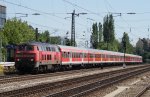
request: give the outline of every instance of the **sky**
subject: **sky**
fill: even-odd
[[[49,31],[52,36],[59,36],[66,37],[66,36],[70,38],[71,34],[71,13],[72,13],[74,9],[76,13],[86,13],[88,14],[83,14],[85,15],[80,14],[79,17],[75,17],[75,25],[76,39],[78,46],[83,46],[85,45],[85,41],[90,41],[91,30],[92,24],[96,22],[100,22],[103,23],[103,19],[107,14],[112,13],[114,17],[115,22],[115,35],[116,37],[120,42],[124,32],[128,33],[131,42],[135,47],[135,45],[139,38],[149,38],[150,36],[149,30],[150,24],[149,25],[150,19],[150,0],[0,0],[0,4],[6,6],[7,8],[7,19],[11,19],[11,18],[15,17],[24,21],[26,21],[35,28],[38,28],[40,33],[41,32],[47,30]],[[126,14],[128,13],[137,13],[135,14]],[[41,15],[33,15],[37,13]],[[120,17],[118,13],[122,13]],[[65,33],[69,32],[69,34],[68,35]],[[25,15],[28,14],[28,16]]]

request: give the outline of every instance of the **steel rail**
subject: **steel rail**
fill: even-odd
[[[0,78],[0,84],[4,84],[14,82],[16,82],[28,80],[36,79],[48,77],[58,76],[62,75],[67,74],[79,73],[85,71],[83,72],[88,72],[92,69],[82,69],[80,70],[65,71],[63,72],[49,73],[44,74],[30,75],[26,75],[16,76],[18,75],[5,77]],[[145,65],[141,65],[143,66],[131,67],[132,68],[140,68],[145,67]]]
[[[141,97],[146,91],[150,89],[150,84],[143,89],[135,96],[133,97]]]
[[[36,79],[49,77],[58,76],[69,74],[77,73],[84,72],[88,72],[91,70],[89,69],[81,69],[83,70],[79,69],[81,70],[74,70],[61,72],[49,73],[41,74],[33,75],[27,74],[29,75],[22,75],[8,76],[2,76],[0,79],[0,84],[4,84],[14,82],[16,82],[28,80]]]
[[[120,81],[125,79],[136,75],[144,72],[148,70],[150,70],[150,68],[145,68],[147,69],[138,70],[131,72],[126,73],[122,75],[123,74],[116,76],[112,76],[114,77],[109,78],[99,81],[92,83],[86,84],[88,85],[83,85],[78,87],[74,87],[70,89],[61,91],[61,92],[54,93],[46,96],[47,97],[78,97],[83,95],[89,92],[91,92],[99,88],[101,88],[105,86],[107,86]]]
[[[113,74],[119,73],[120,72],[124,72],[133,70],[133,68],[126,68],[128,69],[124,69],[116,71],[108,72],[101,74],[97,75],[99,74],[94,75],[94,76],[92,75],[79,78],[66,80],[58,82],[50,83],[42,84],[37,86],[25,88],[18,90],[10,91],[2,93],[0,93],[0,96],[6,96],[11,97],[9,96],[14,97],[24,96],[26,95],[33,94],[41,92],[46,92],[44,91],[50,90],[55,88],[59,88],[64,86],[68,84],[72,84],[77,83],[84,81],[90,80],[91,79],[104,77],[108,76],[109,77]],[[138,70],[143,68],[147,68],[143,66],[144,67],[137,67],[135,68],[134,66],[134,69],[138,69]],[[107,81],[109,80],[104,80],[106,81],[101,81],[101,84]],[[146,67],[149,68],[149,66]],[[62,97],[62,96],[63,95],[59,96]],[[122,76],[121,74],[120,76]]]

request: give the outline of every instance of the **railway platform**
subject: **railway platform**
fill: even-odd
[[[15,67],[14,66],[15,62],[0,62],[0,75],[2,75],[10,73],[14,73],[15,71]]]

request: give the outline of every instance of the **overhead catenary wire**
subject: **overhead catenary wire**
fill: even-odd
[[[71,22],[69,20],[65,19],[64,18],[64,17],[57,16],[56,14],[67,14],[65,13],[50,13],[39,10],[32,8],[19,4],[7,1],[8,0],[0,0],[0,1],[13,5],[27,9],[32,11],[42,13],[43,14],[52,16],[63,20]],[[82,26],[87,26],[85,25],[80,23],[76,23]],[[62,24],[63,24],[65,23],[58,21],[54,21]]]
[[[65,13],[61,12],[63,13],[59,12],[61,13],[58,12],[50,13],[38,10],[25,6],[20,3],[18,4],[14,3],[10,1],[10,2],[6,0],[0,0],[0,1],[15,5],[19,7],[22,7],[30,10],[33,11],[48,15],[53,16],[57,18],[59,18],[63,20],[70,21],[69,19],[64,19],[64,17],[61,17],[56,14],[67,14]],[[87,14],[95,14],[93,15],[99,16],[103,18],[104,17],[100,14],[102,13],[97,13],[93,11],[90,10],[78,5],[78,4],[70,2],[72,1],[67,0],[61,0],[75,7],[77,7],[84,10],[88,12]],[[134,12],[137,14],[149,14],[150,12],[136,12],[138,13]],[[118,25],[118,27],[123,29],[126,30],[126,28],[124,27],[119,26],[121,25],[116,24],[117,27]],[[122,18],[123,22],[124,22],[128,25],[129,25],[131,24],[127,23],[126,19],[125,21],[122,17],[119,18]],[[88,26],[77,22],[77,24],[81,25],[82,26],[86,27]],[[137,37],[137,34],[136,36],[134,32],[133,34],[131,30],[131,34]],[[115,12],[108,11],[111,13],[118,13],[114,11]],[[65,24],[59,21],[55,21],[60,23],[63,24]],[[136,28],[132,26],[131,28],[133,29]],[[128,14],[126,13],[120,13],[123,14]],[[110,8],[113,9],[115,8]],[[107,12],[102,12],[105,13]]]
[[[84,10],[90,13],[89,13],[86,14],[94,14],[98,16],[101,16],[103,18],[103,16],[102,15],[100,15],[100,13],[96,13],[92,11],[85,8],[84,8],[76,4],[69,1],[67,0],[62,0],[71,5],[74,6]],[[116,14],[134,14],[133,12],[129,12],[130,13],[112,12],[112,11],[108,11],[108,9],[107,9],[108,12],[103,12],[103,13],[110,13],[111,14],[111,13],[116,13]],[[123,28],[124,30],[127,30],[124,27],[121,27],[121,26],[116,24],[116,26],[118,26],[119,28]],[[124,22],[126,23],[126,21],[121,17],[123,21]],[[115,10],[114,8],[112,8],[112,6],[109,4],[110,7],[111,7],[111,9],[114,9]],[[131,27],[131,25],[129,28],[131,27],[131,28],[135,28],[135,27]],[[142,13],[138,13],[138,14],[142,14]],[[130,25],[127,23],[127,25]],[[133,33],[131,33],[133,35]],[[108,1],[107,2],[109,3]],[[147,12],[148,13],[148,12]],[[135,14],[136,14],[136,13]]]
[[[103,18],[103,16],[98,13],[96,13],[92,11],[82,7],[78,5],[67,0],[62,0],[69,4],[73,6],[75,6],[88,12],[90,12],[87,14],[91,14],[89,13],[94,14]]]
[[[29,21],[27,21],[31,24],[36,25],[40,27],[43,27],[48,29],[51,28],[52,30],[56,30],[57,29],[63,31],[68,31],[64,29],[55,28],[50,26],[43,25]]]
[[[129,33],[133,35],[134,37],[139,38],[139,36],[137,36],[137,35],[132,33],[131,30],[131,28],[134,28],[131,26],[128,28],[130,29]],[[113,9],[116,13],[116,11],[111,5],[108,1],[109,0],[105,0],[111,9]],[[121,15],[120,17],[123,21],[125,23],[128,25],[130,25]],[[131,13],[126,13],[127,14],[135,14],[137,13],[133,13],[129,12]],[[119,26],[118,24],[117,26]],[[125,14],[125,13],[124,13],[124,14]]]
[[[73,6],[77,7],[86,11],[90,13],[86,13],[89,14],[94,14],[98,16],[101,16],[103,18],[100,14],[101,13],[96,13],[87,9],[80,6],[67,0],[62,0],[69,4]],[[114,13],[118,13],[122,15],[123,14],[128,14],[132,15],[137,14],[149,14],[150,12],[130,12],[124,13],[126,12],[122,13],[118,12],[114,11],[114,12],[109,11],[106,13],[111,13],[109,14]],[[127,31],[134,36],[134,37],[139,38],[139,36],[135,34],[130,31]],[[124,23],[128,24],[126,25],[131,25],[128,23],[127,22],[127,21],[122,18],[124,17],[120,17]],[[108,4],[110,8],[111,6],[111,9],[115,10],[109,3],[107,0],[106,1]],[[117,24],[115,25],[125,30],[126,31],[125,27],[121,27],[121,26]],[[129,30],[134,28],[136,27],[130,26],[129,29]],[[107,12],[102,12],[105,13]],[[140,30],[139,32],[141,32]]]

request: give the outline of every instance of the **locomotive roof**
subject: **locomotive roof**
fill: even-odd
[[[47,43],[37,42],[30,42],[26,43],[23,44],[32,45],[45,46],[58,46],[56,45],[51,44]]]

